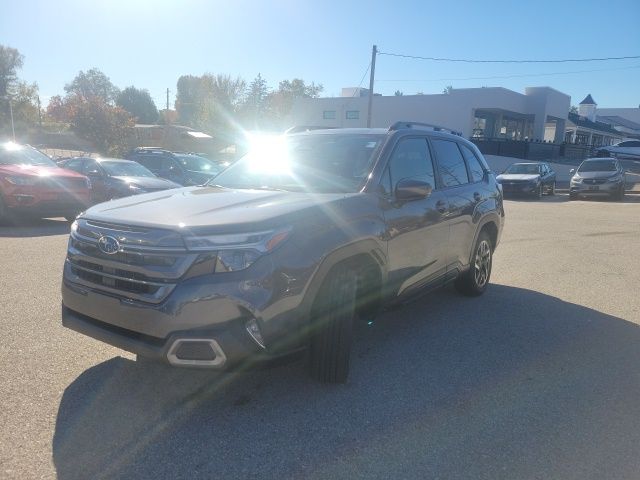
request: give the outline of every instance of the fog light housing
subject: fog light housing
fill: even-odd
[[[265,348],[264,340],[263,339],[257,320],[252,318],[246,322],[245,327],[247,331],[252,338],[261,348]]]

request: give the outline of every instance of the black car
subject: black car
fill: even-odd
[[[548,163],[540,162],[522,162],[512,164],[501,174],[497,176],[497,180],[502,186],[504,194],[522,194],[541,198],[544,193],[551,195],[555,195],[556,183],[556,174]]]
[[[155,148],[137,148],[127,156],[128,159],[139,163],[158,176],[172,181],[184,186],[202,185],[214,177],[224,169],[224,167],[209,159],[192,153],[171,152],[167,150]]]
[[[78,157],[58,162],[61,167],[75,171],[88,177],[91,183],[92,201],[96,203],[137,194],[146,193],[180,187],[177,183],[158,177],[141,165],[135,162],[127,160],[110,158],[98,158]]]
[[[399,303],[451,282],[465,295],[480,296],[489,286],[493,254],[502,234],[504,215],[501,191],[478,148],[470,142],[439,127],[402,122],[387,129],[349,129],[317,130],[266,140],[206,185],[146,195],[144,202],[129,197],[89,208],[72,226],[62,286],[62,320],[64,326],[137,354],[141,360],[154,360],[178,367],[186,366],[226,370],[307,348],[310,373],[324,382],[345,382],[348,373],[354,318],[371,319],[385,305]]]

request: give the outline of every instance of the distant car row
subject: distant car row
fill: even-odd
[[[590,158],[583,161],[577,169],[570,169],[571,176],[569,194],[570,200],[585,196],[606,197],[620,201],[624,199],[625,191],[625,170],[617,158],[604,157],[606,158]],[[556,174],[548,163],[540,162],[523,162],[511,164],[502,174],[497,176],[497,180],[502,186],[504,195],[517,194],[526,195],[541,198],[544,192],[554,196],[556,188]]]
[[[204,184],[223,170],[225,166],[198,155],[189,153],[177,153],[155,148],[139,148],[130,153],[126,159],[77,157],[60,160],[57,165],[50,158],[31,146],[9,142],[0,145],[0,222],[5,222],[21,216],[46,217],[62,216],[70,220],[90,205],[117,198],[185,186]]]

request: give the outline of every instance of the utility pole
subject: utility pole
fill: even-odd
[[[375,65],[377,53],[377,46],[373,44],[372,53],[370,73],[369,92],[368,103],[367,124],[367,128],[371,128],[373,94],[375,71]]]
[[[167,88],[166,91],[166,109],[168,113],[169,107],[169,88]]]
[[[14,122],[12,106],[11,97],[8,97],[10,110],[10,114],[12,131],[13,143],[16,140],[15,135]]]
[[[42,121],[41,108],[41,104],[39,94],[37,97],[38,112],[39,118],[39,125],[41,129],[42,127]]]

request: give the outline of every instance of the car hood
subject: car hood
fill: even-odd
[[[611,177],[618,174],[616,173],[618,172],[606,171],[602,171],[598,172],[579,172],[573,175],[577,175],[581,178],[587,179],[602,178],[606,178]]]
[[[147,177],[125,176],[114,176],[110,178],[112,178],[126,184],[133,184],[138,186],[144,189],[163,189],[178,188],[181,186],[176,183],[166,179],[155,177]]]
[[[540,176],[537,174],[501,174],[496,177],[499,182],[504,180],[511,181],[530,181],[537,180]]]
[[[52,177],[75,178],[83,178],[84,176],[74,171],[55,166],[10,165],[0,165],[0,173],[7,175],[27,176],[36,177]]]
[[[274,191],[270,190],[235,190],[212,186],[204,187],[187,187],[127,197],[96,205],[87,210],[84,216],[88,219],[110,223],[181,230],[192,229],[198,230],[204,228],[211,231],[224,231],[232,229],[249,230],[257,230],[277,226],[283,222],[292,221],[296,214],[308,218],[311,208],[320,208],[327,212],[331,210],[331,204],[353,196],[363,195],[359,193],[342,194],[318,194]]]

